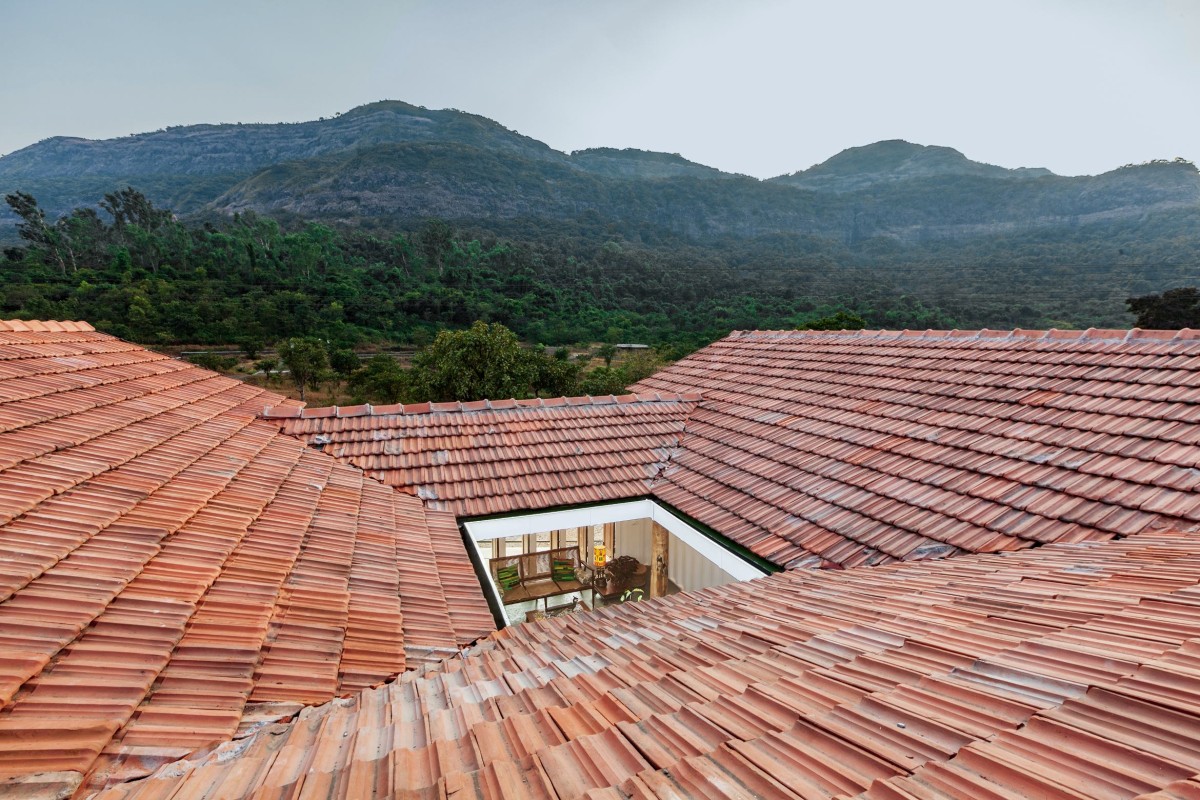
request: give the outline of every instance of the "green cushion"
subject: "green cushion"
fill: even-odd
[[[498,584],[503,591],[507,591],[520,584],[521,580],[519,567],[517,564],[507,565],[496,570],[496,579]]]
[[[573,559],[553,559],[551,567],[552,579],[556,582],[570,582],[576,580],[576,572]]]

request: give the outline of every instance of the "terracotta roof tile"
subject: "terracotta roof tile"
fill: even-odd
[[[147,780],[113,787],[100,798],[181,797],[204,791],[233,799],[286,793],[297,798],[352,795],[351,784],[391,797],[455,792],[476,797],[850,797],[883,799],[1009,797],[1186,797],[1200,769],[1200,535],[1145,532],[1124,540],[1050,545],[1031,550],[839,571],[793,571],[754,581],[506,629],[482,641],[463,658],[436,664],[345,701],[306,712],[304,719],[173,765]],[[373,765],[386,762],[404,766],[381,773]]]
[[[92,332],[63,325],[4,324],[0,341],[0,523],[0,645],[0,771],[50,794],[113,784],[103,797],[261,796],[704,797],[1189,797],[1200,782],[1200,537],[1153,530],[1198,522],[1200,341],[1194,331],[739,332],[643,382],[640,396],[296,410],[292,404]],[[848,566],[851,570],[809,570],[505,630],[479,641],[465,657],[442,660],[492,627],[452,512],[474,515],[641,496],[649,493],[785,567]],[[149,780],[125,781],[235,733],[248,737],[176,762]],[[303,705],[357,689],[360,694],[303,711]],[[277,433],[281,427],[357,468]],[[419,669],[371,689],[402,666]]]
[[[492,630],[491,620],[452,518],[439,517],[434,532],[419,503],[254,418],[263,407],[292,408],[283,398],[94,332],[84,324],[0,323],[0,701],[0,777],[10,786],[38,786],[52,794],[134,777],[241,730],[385,680],[406,668],[442,656]],[[442,597],[442,572],[452,585]],[[408,570],[406,559],[424,553]]]
[[[0,320],[0,332],[15,332],[19,333],[28,332],[91,332],[95,329],[86,322],[76,321],[42,321]]]
[[[460,517],[646,496],[657,473],[667,464],[678,444],[687,415],[695,406],[695,396],[647,396],[559,398],[546,400],[418,404],[393,407],[359,407],[349,416],[338,408],[306,410],[298,416],[269,414],[287,434],[297,436],[391,485],[422,498],[431,508],[447,510]]]
[[[280,413],[282,428],[434,506],[471,516],[653,495],[781,566],[802,567],[832,562],[846,566],[1024,548],[1040,543],[1121,537],[1158,525],[1200,520],[1200,427],[1192,410],[1200,396],[1200,342],[1194,332],[1022,331],[737,332],[640,383],[640,393],[619,398],[565,398],[319,410]]]
[[[637,391],[700,391],[703,398],[689,420],[678,452],[654,484],[654,494],[782,566],[804,566],[815,557],[850,565],[931,552],[924,543],[933,538],[947,547],[938,555],[1026,547],[1038,542],[1124,536],[1158,525],[1200,519],[1200,497],[1191,491],[1200,452],[1193,447],[1200,433],[1193,407],[1200,399],[1200,344],[1194,331],[1021,331],[736,332],[638,384]],[[830,504],[881,524],[891,535],[853,536],[849,532],[871,530],[861,522],[829,527]],[[796,530],[796,519],[827,528],[828,537]],[[887,505],[887,500],[922,510],[912,514]]]

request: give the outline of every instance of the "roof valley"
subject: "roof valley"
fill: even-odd
[[[348,586],[350,594],[346,632],[337,690],[338,694],[354,693],[378,683],[378,675],[393,672],[398,673],[406,667],[403,592],[398,564],[401,545],[394,510],[393,491],[373,481],[363,480],[359,511],[358,528]]]

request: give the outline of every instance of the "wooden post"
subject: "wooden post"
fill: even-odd
[[[669,532],[658,523],[652,522],[652,541],[650,591],[650,597],[657,597],[665,596],[667,592],[668,582],[669,547]]]

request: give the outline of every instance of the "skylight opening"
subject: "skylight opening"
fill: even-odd
[[[698,529],[653,500],[644,500],[464,522],[463,528],[499,624],[517,624],[560,614],[583,613],[617,603],[638,602],[681,592],[708,588],[767,575],[767,570],[731,550],[727,541]]]

